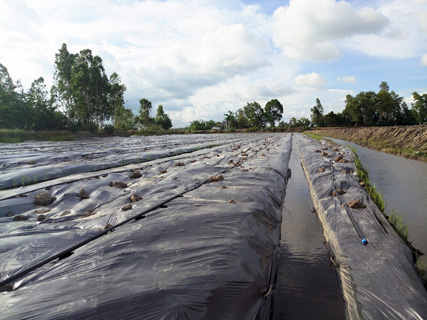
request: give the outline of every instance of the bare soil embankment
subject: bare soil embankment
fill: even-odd
[[[378,127],[348,128],[320,128],[310,131],[322,136],[335,138],[350,141],[360,145],[381,151],[402,156],[409,158],[423,161],[427,161],[427,124],[422,125],[410,126]]]

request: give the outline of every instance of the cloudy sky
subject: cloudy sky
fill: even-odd
[[[258,101],[263,107],[267,101],[276,98],[285,106],[284,121],[294,117],[308,117],[316,98],[320,99],[326,112],[343,110],[345,95],[371,90],[377,91],[381,81],[387,81],[391,89],[410,101],[412,91],[427,92],[427,0],[349,0],[345,1],[325,0],[164,0],[160,1],[114,0],[0,0],[0,63],[5,65],[14,81],[20,79],[26,90],[38,76],[43,76],[48,86],[52,84],[55,54],[64,42],[72,54],[88,48],[101,57],[108,75],[117,71],[127,88],[126,103],[136,113],[141,97],[152,101],[155,110],[160,103],[172,119],[175,127],[187,126],[191,120],[200,119],[221,121],[225,113],[242,108],[247,102]]]

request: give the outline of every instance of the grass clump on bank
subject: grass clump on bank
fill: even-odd
[[[302,133],[316,140],[322,140],[327,141],[331,143],[336,144],[335,142],[327,138],[312,132],[308,131],[306,131],[302,132]]]
[[[354,147],[347,146],[352,150],[355,156],[355,164],[357,171],[358,176],[360,181],[364,183],[364,187],[370,197],[387,219],[393,228],[405,242],[405,243],[409,244],[408,235],[408,227],[404,221],[403,217],[402,217],[397,214],[393,214],[388,216],[385,211],[385,202],[383,196],[380,192],[376,190],[376,186],[371,184],[368,173],[368,170],[364,168],[360,160]]]
[[[355,156],[355,163],[359,180],[365,184],[365,189],[370,197],[380,210],[387,219],[391,226],[410,249],[411,250],[414,263],[416,264],[419,257],[420,257],[424,254],[421,251],[412,246],[412,245],[408,239],[408,226],[405,222],[403,217],[396,213],[394,213],[387,215],[385,211],[385,202],[381,193],[377,191],[375,185],[371,184],[368,174],[368,170],[364,168],[358,156],[355,148],[347,146],[352,150]],[[423,281],[424,286],[427,287],[427,282],[423,280],[423,273],[424,271],[417,268],[418,273]]]

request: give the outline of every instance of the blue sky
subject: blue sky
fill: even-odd
[[[160,103],[173,120],[174,127],[186,127],[194,119],[212,119],[220,121],[229,110],[234,111],[253,101],[257,101],[262,105],[276,97],[285,106],[284,121],[294,117],[309,117],[311,108],[319,97],[326,112],[343,110],[346,95],[371,90],[377,91],[381,81],[387,81],[391,88],[410,102],[412,91],[427,92],[427,0],[362,0],[346,1],[324,0],[260,1],[244,0],[166,0],[160,1],[102,0],[0,0],[0,63],[6,66],[14,80],[20,79],[26,89],[38,76],[43,76],[49,87],[52,83],[55,54],[65,41],[72,53],[88,48],[101,57],[107,73],[117,72],[128,89],[125,96],[127,105],[136,113],[141,97],[152,101],[155,110]]]

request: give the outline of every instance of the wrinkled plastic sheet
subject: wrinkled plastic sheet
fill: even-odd
[[[308,180],[314,205],[324,229],[324,235],[340,276],[349,319],[427,319],[427,294],[415,270],[410,250],[394,231],[359,183],[354,162],[354,155],[350,149],[340,146],[330,145],[326,142],[321,143],[299,134],[297,139],[304,169]],[[351,208],[347,205],[356,199],[366,208]],[[347,162],[336,161],[341,154]],[[367,239],[368,245],[361,244],[361,239]],[[336,189],[341,189],[339,194]]]
[[[86,140],[59,142],[33,141],[14,144],[8,144],[0,143],[0,190],[10,189],[60,178],[80,173],[93,172],[128,165],[134,163],[140,163],[194,151],[210,146],[240,141],[241,136],[230,134],[214,134],[212,135],[179,135],[148,137],[140,136],[124,137],[94,138]]]
[[[61,260],[57,259],[42,266],[13,282],[13,291],[0,292],[0,319],[256,319],[270,319],[272,290],[276,274],[277,255],[280,237],[281,207],[284,198],[289,156],[291,151],[291,137],[287,134],[272,135],[248,135],[233,144],[212,148],[209,154],[184,154],[180,160],[185,166],[174,166],[178,159],[144,165],[140,168],[141,178],[131,180],[129,171],[106,174],[50,187],[48,191],[57,198],[50,206],[42,207],[33,204],[34,194],[40,190],[0,201],[0,213],[13,208],[15,214],[29,216],[28,221],[13,221],[13,217],[1,215],[0,254],[0,278],[4,279],[90,237],[148,209],[144,219],[133,220],[73,251],[71,256]],[[127,211],[120,210],[130,202],[129,197],[136,192],[143,200],[132,203],[132,209]],[[120,189],[109,186],[112,181],[122,181],[128,184],[128,188]],[[224,180],[209,182],[209,177],[221,173]],[[83,187],[91,198],[82,199],[77,196]],[[37,211],[45,211],[46,220],[39,222]],[[157,208],[165,199],[176,198]],[[90,209],[91,215],[84,215]]]

